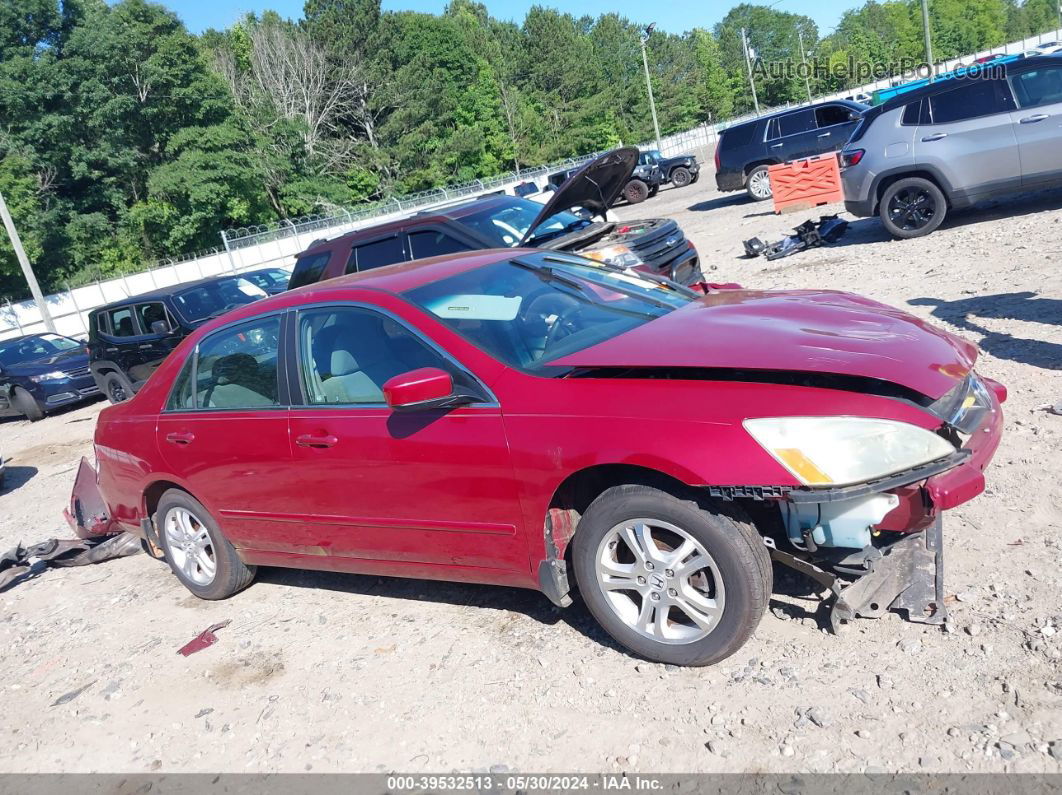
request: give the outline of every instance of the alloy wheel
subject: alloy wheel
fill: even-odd
[[[898,191],[889,202],[888,211],[890,219],[897,227],[906,231],[914,231],[926,227],[932,220],[937,210],[937,206],[933,196],[927,191],[918,187],[909,187]]]
[[[123,402],[128,398],[125,388],[116,377],[109,382],[108,389],[109,397],[112,403],[118,403]]]
[[[766,169],[754,171],[749,180],[749,188],[751,193],[758,199],[765,199],[770,198],[772,194],[769,175]]]
[[[660,520],[641,518],[617,524],[601,539],[595,559],[597,583],[611,609],[626,625],[640,634],[657,642],[668,644],[687,644],[701,640],[716,629],[725,608],[725,591],[718,565],[702,544],[680,527]]]
[[[209,585],[213,581],[217,566],[212,540],[206,526],[190,511],[181,507],[173,507],[166,516],[164,526],[168,550],[174,566],[192,583],[201,586]]]

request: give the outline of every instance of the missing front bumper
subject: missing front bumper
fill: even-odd
[[[881,558],[876,560],[872,571],[849,583],[803,559],[773,548],[770,555],[773,559],[808,576],[829,589],[833,595],[830,610],[830,624],[836,634],[842,624],[857,618],[879,618],[890,610],[904,611],[909,621],[934,625],[943,624],[947,617],[943,589],[944,560],[943,555],[942,522],[939,516],[926,530],[911,534],[883,549]]]

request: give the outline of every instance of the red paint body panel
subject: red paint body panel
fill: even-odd
[[[910,315],[862,297],[837,292],[724,290],[707,296],[679,310],[612,339],[556,361],[558,365],[593,366],[721,367],[785,371],[795,370],[863,376],[891,381],[936,399],[946,393],[972,368],[977,353],[973,345]]]
[[[204,503],[248,563],[537,587],[537,566],[547,556],[542,528],[555,492],[565,479],[590,467],[621,464],[655,470],[691,485],[796,487],[799,483],[743,430],[742,421],[751,417],[790,415],[850,415],[898,420],[933,430],[941,421],[915,403],[845,390],[735,381],[544,377],[510,369],[393,292],[514,256],[512,249],[451,256],[392,266],[291,291],[224,315],[191,334],[130,401],[103,410],[96,430],[99,486],[112,518],[131,530],[147,515],[145,492],[159,480],[178,484]],[[385,310],[426,337],[482,382],[496,400],[447,411],[395,412],[383,405],[298,407],[250,411],[162,412],[172,383],[199,339],[222,326],[282,308],[357,302]],[[761,293],[725,289],[568,359],[579,364],[718,367],[855,374],[898,383],[932,396],[945,392],[973,366],[974,347],[896,310],[840,293]],[[1001,417],[997,404],[987,433],[970,440],[970,462],[929,480],[927,488],[937,509],[949,508],[983,488],[982,471],[999,441]],[[296,444],[300,436],[326,440],[323,446]]]
[[[453,381],[449,374],[438,368],[425,367],[393,377],[383,384],[382,391],[389,406],[408,406],[445,397],[452,393]]]

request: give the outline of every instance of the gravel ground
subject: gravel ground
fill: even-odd
[[[926,240],[891,242],[875,220],[857,220],[841,243],[774,263],[740,258],[742,238],[775,239],[814,212],[778,217],[738,195],[718,195],[709,172],[697,184],[618,211],[622,217],[670,216],[678,219],[701,252],[708,278],[763,288],[827,287],[855,291],[906,309],[968,337],[984,349],[979,370],[1009,386],[1007,433],[988,476],[988,492],[946,517],[947,584],[953,619],[950,631],[906,623],[896,616],[857,622],[835,637],[824,631],[818,600],[784,574],[757,634],[738,655],[711,669],[681,669],[637,661],[611,644],[580,605],[559,612],[539,594],[508,589],[264,569],[257,584],[230,600],[213,604],[193,598],[162,565],[143,555],[81,569],[49,570],[0,594],[0,634],[6,719],[0,727],[0,771],[412,771],[468,770],[684,772],[705,771],[1061,771],[1062,758],[1062,500],[1060,493],[1062,419],[1040,407],[1062,401],[1062,194],[1042,194],[997,202],[957,216]],[[60,517],[80,455],[90,454],[98,403],[30,423],[0,421],[0,449],[12,468],[0,497],[0,547],[68,534]],[[203,628],[230,618],[216,645],[187,659],[174,652]]]

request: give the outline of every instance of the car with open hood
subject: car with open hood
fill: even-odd
[[[84,342],[62,335],[46,332],[0,341],[0,416],[24,416],[31,421],[39,421],[48,411],[98,398],[100,393],[89,371],[88,353]]]
[[[652,660],[693,666],[719,662],[742,646],[762,618],[772,591],[772,560],[808,575],[833,594],[835,623],[901,610],[918,622],[944,620],[941,515],[984,490],[984,471],[1000,440],[1004,387],[975,373],[976,347],[913,316],[861,297],[832,291],[695,290],[565,253],[522,249],[465,253],[401,264],[286,292],[207,323],[188,337],[133,399],[102,411],[94,437],[98,474],[82,466],[69,511],[78,534],[125,531],[141,534],[191,592],[205,599],[222,599],[251,584],[259,565],[494,584],[537,589],[562,608],[572,602],[574,583],[593,616],[626,649]]]
[[[336,238],[315,242],[298,256],[288,285],[289,289],[348,274],[364,272],[386,265],[439,255],[493,248],[529,247],[575,253],[614,265],[669,278],[686,285],[702,279],[697,251],[673,219],[651,219],[623,222],[608,220],[608,210],[623,191],[637,163],[639,151],[630,146],[606,153],[577,170],[542,204],[525,198],[498,194],[457,202],[398,219],[359,229]]]

